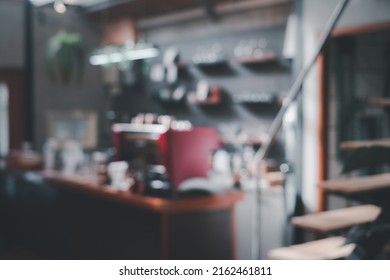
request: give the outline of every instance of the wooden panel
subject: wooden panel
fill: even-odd
[[[53,187],[57,187],[83,193],[95,197],[126,204],[132,206],[139,207],[153,211],[170,213],[194,211],[204,211],[212,209],[218,209],[233,206],[236,201],[243,199],[243,194],[238,191],[233,191],[205,197],[184,198],[176,199],[170,199],[151,197],[116,190],[108,186],[99,186],[86,180],[72,177],[66,177],[54,172],[41,172],[44,178],[51,182]]]
[[[360,224],[371,222],[375,220],[378,216],[380,214],[381,208],[373,205],[363,205],[359,206],[341,209],[333,210],[325,212],[307,215],[299,217],[294,217],[290,222],[295,226],[322,233],[326,233],[351,227],[355,225]]]
[[[390,22],[382,22],[384,23],[379,23],[363,25],[355,26],[348,27],[338,28],[333,31],[331,36],[334,37],[350,36],[367,33],[378,32],[388,30],[390,29]]]
[[[102,44],[105,45],[113,44],[114,45],[121,45],[125,44],[127,40],[134,41],[137,39],[137,31],[134,23],[131,19],[127,18],[111,20],[103,23],[103,35]]]
[[[350,141],[342,142],[340,145],[341,149],[347,150],[351,150],[366,147],[364,148],[376,146],[386,147],[390,147],[390,138],[386,139],[367,140],[359,141]]]
[[[21,145],[25,138],[25,106],[24,83],[24,74],[23,70],[19,69],[0,69],[0,80],[6,83],[8,87],[9,91],[9,102],[10,142],[10,149],[20,149]]]
[[[328,73],[328,64],[327,55],[328,51],[326,47],[325,49],[320,55],[317,60],[317,64],[319,69],[319,102],[318,125],[318,134],[319,156],[319,169],[318,180],[322,181],[327,179],[328,169],[328,151],[329,147],[328,140],[328,125],[329,121],[328,98],[329,93],[328,90],[328,84],[329,80]],[[324,211],[327,207],[327,198],[323,193],[322,189],[318,189],[318,211]]]
[[[364,192],[370,192],[377,191],[383,189],[390,189],[390,173],[383,174],[363,177],[351,178],[343,178],[325,181],[319,183],[319,187],[327,191],[333,192],[337,192],[346,194],[350,194]]]
[[[7,178],[13,179],[14,183],[0,184],[0,214],[3,221],[0,225],[4,231],[5,244],[20,246],[25,249],[35,252],[43,259],[181,259],[230,259],[234,253],[234,245],[231,241],[234,236],[233,220],[234,216],[231,207],[213,209],[208,211],[187,211],[174,213],[149,211],[148,207],[140,206],[135,203],[118,203],[114,200],[91,196],[91,193],[75,191],[72,187],[54,187],[55,182],[49,183],[36,173],[8,173]],[[188,201],[200,201],[194,198],[179,200]],[[0,176],[0,181],[6,178]]]
[[[0,188],[1,209],[8,213],[3,221],[5,232],[5,244],[14,247],[19,247],[36,253],[44,259],[160,259],[160,214],[134,207],[109,201],[102,201],[71,190],[55,188],[41,180],[18,176],[8,176],[16,179],[12,192],[9,186]]]
[[[268,255],[270,259],[281,260],[328,260],[337,259],[348,256],[352,252],[356,245],[352,244],[343,246],[345,241],[345,237],[333,237],[330,238],[314,241],[292,246],[275,249],[270,251]]]
[[[233,254],[231,240],[232,231],[230,226],[232,217],[230,209],[223,209],[214,211],[190,213],[182,213],[171,216],[169,225],[169,259],[229,259]]]

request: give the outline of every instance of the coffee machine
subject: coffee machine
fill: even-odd
[[[208,172],[210,165],[210,157],[213,152],[219,148],[221,144],[221,140],[219,135],[215,129],[210,127],[198,127],[189,129],[181,130],[170,129],[163,125],[115,124],[113,127],[114,145],[116,152],[116,160],[121,161],[127,161],[131,169],[143,173],[142,179],[145,184],[144,194],[160,196],[174,196],[182,182],[188,179],[195,178],[207,178]]]

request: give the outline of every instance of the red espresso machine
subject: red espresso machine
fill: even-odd
[[[130,168],[146,171],[151,166],[164,166],[173,192],[177,191],[180,184],[185,180],[197,177],[207,178],[210,162],[210,155],[221,146],[221,139],[219,134],[214,128],[208,127],[199,127],[188,130],[179,130],[167,129],[164,125],[144,124],[114,124],[113,128],[114,146],[116,150],[116,160],[123,160],[129,162]]]

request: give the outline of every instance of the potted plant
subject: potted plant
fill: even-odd
[[[74,80],[79,83],[82,81],[85,59],[85,52],[82,37],[79,33],[68,33],[64,31],[60,31],[50,39],[47,46],[46,59],[46,64],[47,72],[51,80],[57,82],[61,81],[62,83],[67,84]]]

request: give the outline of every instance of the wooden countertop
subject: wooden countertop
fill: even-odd
[[[233,190],[225,193],[221,193],[214,195],[202,197],[182,198],[171,198],[173,199],[152,197],[113,189],[108,186],[99,186],[82,178],[72,177],[66,177],[57,172],[51,172],[43,171],[38,173],[46,180],[56,187],[70,190],[88,195],[94,197],[125,204],[131,206],[143,208],[154,212],[171,213],[194,211],[200,211],[230,207],[234,205],[234,203],[243,198],[243,193],[238,191]]]

